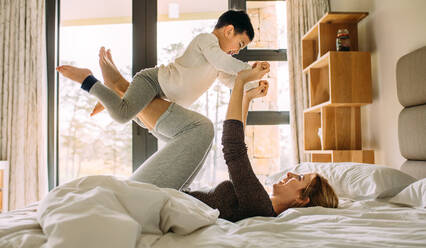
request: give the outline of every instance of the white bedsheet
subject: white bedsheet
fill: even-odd
[[[151,247],[155,248],[170,247],[301,247],[426,247],[426,209],[417,209],[399,206],[382,201],[370,200],[352,202],[345,199],[339,209],[327,209],[319,207],[291,209],[276,218],[257,217],[244,220],[237,223],[233,223],[220,219],[213,225],[206,227],[184,236],[172,233],[161,235],[148,234],[140,236],[136,248]],[[14,232],[14,243],[30,240],[42,243],[41,229],[37,229],[34,210],[30,208],[0,216],[0,247],[40,247],[38,246],[5,246],[6,242]],[[4,228],[9,224],[14,225],[13,231],[5,232]],[[1,237],[8,232],[9,236]],[[22,233],[26,232],[26,236]]]
[[[328,209],[320,207],[289,209],[276,218],[257,217],[243,220],[235,224],[220,219],[217,224],[203,229],[185,237],[169,234],[163,236],[152,245],[156,248],[165,247],[305,247],[418,247],[426,247],[426,210],[401,207],[384,202],[371,200],[367,201],[345,202],[340,209]]]

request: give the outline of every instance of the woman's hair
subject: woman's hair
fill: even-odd
[[[331,186],[325,178],[318,174],[312,179],[310,183],[302,192],[302,198],[304,199],[308,196],[310,200],[306,207],[320,206],[330,208],[338,208],[338,198],[336,194]]]

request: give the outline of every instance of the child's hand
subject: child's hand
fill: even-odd
[[[269,69],[270,65],[268,62],[260,62],[261,67],[263,69]],[[252,70],[253,69],[259,64],[259,62],[255,62],[252,66]]]
[[[256,98],[263,97],[267,95],[268,90],[269,86],[268,81],[264,80],[260,81],[259,82],[259,86],[245,92],[245,97],[250,101]]]
[[[249,82],[250,81],[261,79],[264,75],[270,71],[270,68],[269,63],[265,62],[260,62],[262,63],[256,62],[257,63],[253,64],[252,69],[244,70],[240,71],[237,76],[236,80],[241,80],[245,83]]]

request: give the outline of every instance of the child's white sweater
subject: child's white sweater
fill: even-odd
[[[198,35],[190,42],[183,55],[178,58],[173,62],[167,65],[160,65],[158,73],[158,80],[162,90],[168,99],[185,107],[189,106],[194,102],[205,92],[206,92],[217,78],[227,87],[232,88],[234,84],[235,78],[239,71],[246,69],[251,69],[250,65],[232,57],[221,50],[217,37],[211,33],[203,33]]]

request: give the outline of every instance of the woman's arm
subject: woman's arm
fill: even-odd
[[[244,131],[245,130],[247,118],[249,106],[250,106],[251,99],[248,99],[248,98],[245,93],[244,97],[243,95],[242,111],[243,115],[242,118],[244,127]]]
[[[230,100],[227,111],[226,120],[232,119],[242,121],[243,118],[242,113],[243,113],[242,106],[244,91],[244,86],[247,82],[260,79],[267,73],[269,72],[269,63],[265,62],[260,63],[256,63],[252,69],[240,71],[235,81],[234,87],[232,91]]]
[[[230,99],[226,116],[226,120],[230,120],[231,119],[235,120],[242,121],[242,108],[243,94],[244,86],[245,82],[237,77],[235,81],[234,87],[232,91]]]
[[[224,123],[222,139],[224,158],[227,165],[230,179],[234,187],[234,191],[237,197],[238,205],[242,215],[247,216],[253,216],[257,215],[268,216],[273,216],[274,214],[272,206],[269,197],[267,193],[257,178],[251,166],[247,152],[247,147],[244,141],[244,131],[243,120],[247,114],[248,104],[253,97],[259,95],[255,92],[260,92],[266,95],[267,84],[263,83],[258,87],[247,92],[245,102],[243,106],[244,90],[244,83],[252,80],[245,80],[252,77],[247,73],[256,73],[257,67],[249,72],[243,71],[244,75],[240,73],[235,82],[234,88],[232,92],[229,104],[226,119]],[[269,67],[265,70],[269,71]]]
[[[246,92],[245,93],[243,97],[242,110],[243,115],[242,118],[244,126],[244,130],[245,129],[247,117],[249,106],[251,102],[253,99],[266,96],[269,86],[267,81],[263,80],[259,82],[259,86],[255,88],[251,89]]]

